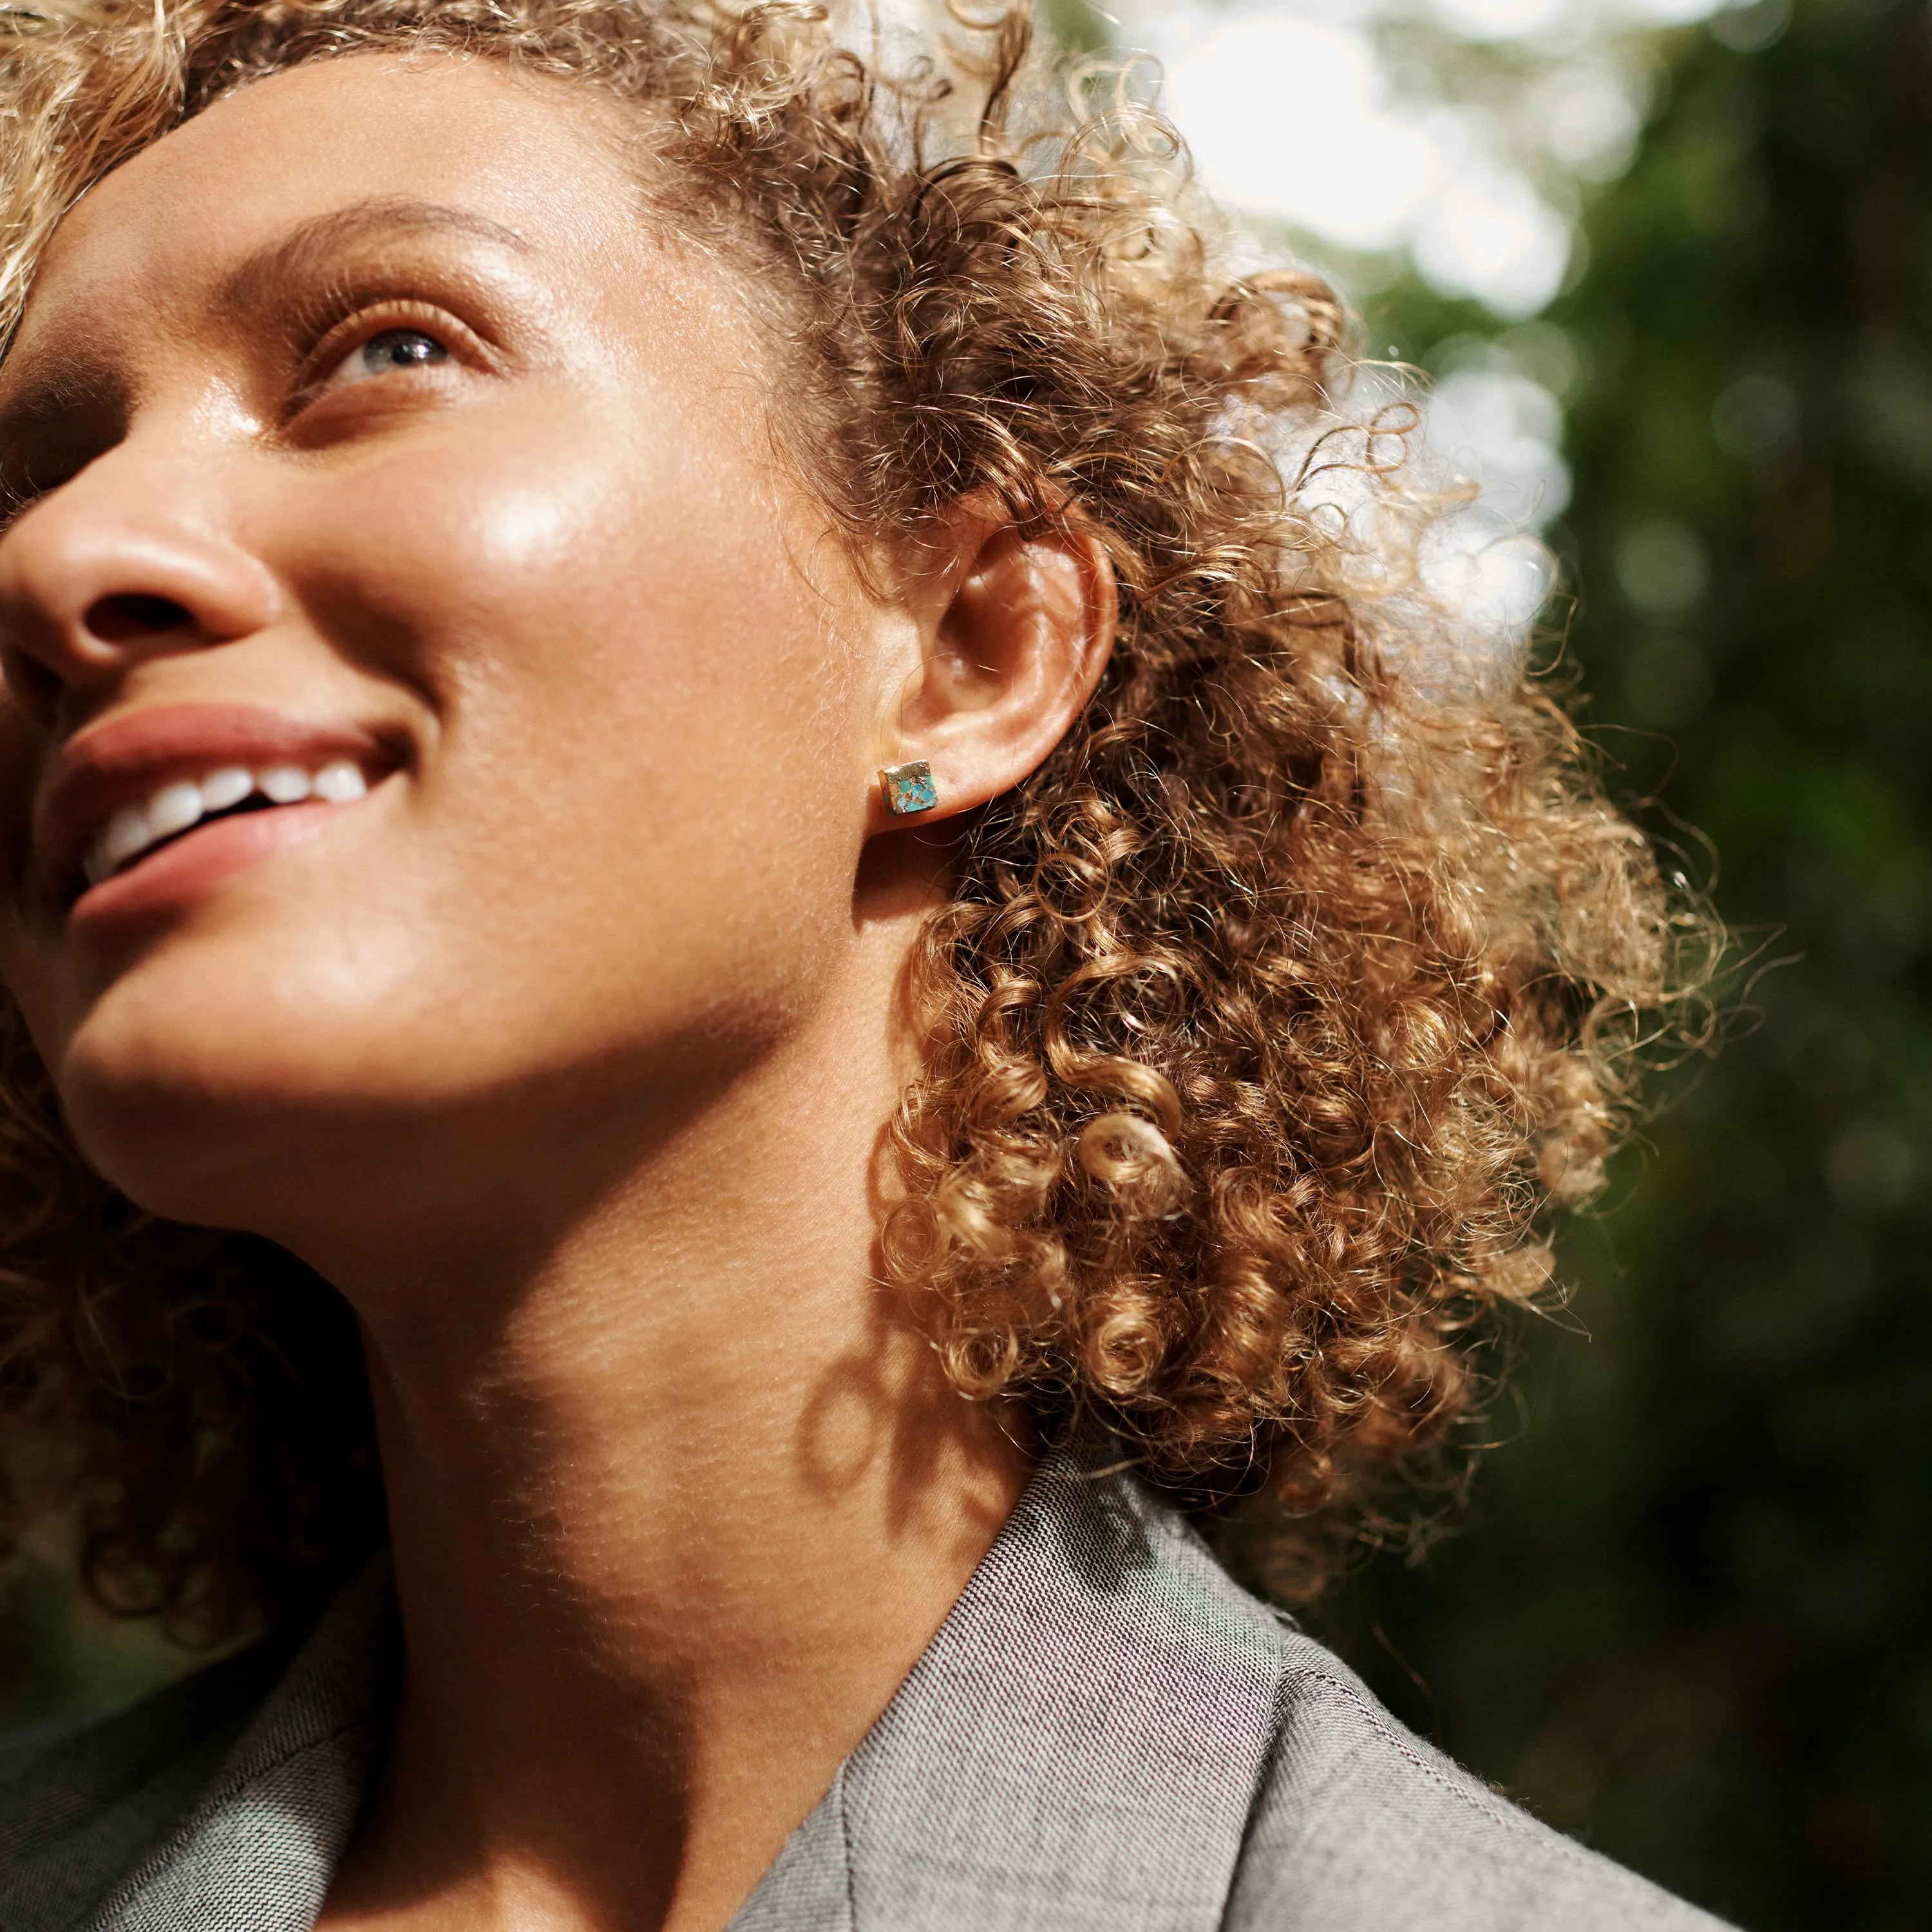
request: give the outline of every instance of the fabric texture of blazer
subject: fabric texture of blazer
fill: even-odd
[[[1711,1932],[1720,1923],[1534,1821],[1402,1728],[1336,1658],[1232,1582],[1186,1523],[1089,1443],[1049,1456],[920,1662],[734,1920],[730,1932]],[[386,1561],[346,1588],[295,1652],[260,1646],[116,1715],[0,1738],[0,1932],[308,1932],[387,1746],[400,1647]]]

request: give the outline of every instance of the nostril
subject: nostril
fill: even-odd
[[[188,625],[192,619],[185,607],[164,597],[141,593],[124,593],[100,598],[87,610],[82,621],[87,632],[103,642],[116,643],[176,630]]]

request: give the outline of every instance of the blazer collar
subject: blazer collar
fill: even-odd
[[[1229,1582],[1198,1536],[1118,1467],[1111,1439],[1093,1432],[1050,1454],[915,1670],[734,1922],[730,1932],[948,1932],[986,1924],[1012,1932],[1210,1932],[1220,1924],[1250,1808],[1273,1738],[1282,1669],[1282,1630],[1272,1616]]]
[[[377,1771],[392,1728],[400,1652],[392,1569],[384,1553],[341,1592],[261,1702],[195,1801],[155,1840],[76,1928],[76,1932],[309,1932]],[[138,1795],[98,1821],[111,1825],[120,1811],[142,1809]]]

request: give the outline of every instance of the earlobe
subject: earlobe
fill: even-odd
[[[941,591],[921,626],[924,643],[920,664],[900,692],[895,714],[884,721],[890,765],[879,776],[880,830],[913,814],[929,820],[971,809],[1020,784],[1052,752],[1083,711],[1100,681],[1112,648],[1118,606],[1112,564],[1098,537],[1070,526],[1026,534],[1003,516],[968,523],[949,569],[934,577]],[[896,785],[894,772],[923,765],[925,778],[915,787]]]

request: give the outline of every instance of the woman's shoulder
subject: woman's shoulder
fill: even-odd
[[[1300,1932],[1300,1929],[1373,1924],[1379,1932],[1499,1932],[1559,1925],[1576,1932],[1715,1932],[1722,1922],[1544,1824],[1486,1786],[1396,1720],[1338,1658],[1299,1633],[1284,1632],[1274,1747],[1258,1788],[1232,1887],[1223,1932]]]
[[[1198,1810],[1181,1828],[1199,1851],[1223,1841],[1232,1801],[1240,1802],[1239,1843],[1224,1878],[1222,1932],[1276,1932],[1348,1926],[1476,1932],[1560,1924],[1578,1932],[1712,1932],[1721,1922],[1538,1821],[1404,1727],[1339,1658],[1237,1584],[1180,1516],[1129,1477],[1092,1480],[1067,1489],[1057,1536],[1072,1587],[1087,1600],[1094,1630],[1137,1620],[1138,1630],[1117,1629],[1121,1681],[1108,1694],[1124,1713],[1148,1690],[1138,1738],[1113,1742],[1108,1756],[1196,1797]],[[1163,1809],[1150,1790],[1143,1815],[1158,1826]]]
[[[1534,1821],[1403,1729],[1337,1658],[1234,1583],[1185,1522],[1091,1444],[1049,1458],[920,1664],[734,1926],[734,1932],[788,1932],[820,1926],[924,1932],[1010,1925],[1042,1932],[1277,1932],[1352,1927],[1473,1932],[1559,1924],[1586,1932],[1711,1932],[1718,1922]]]

